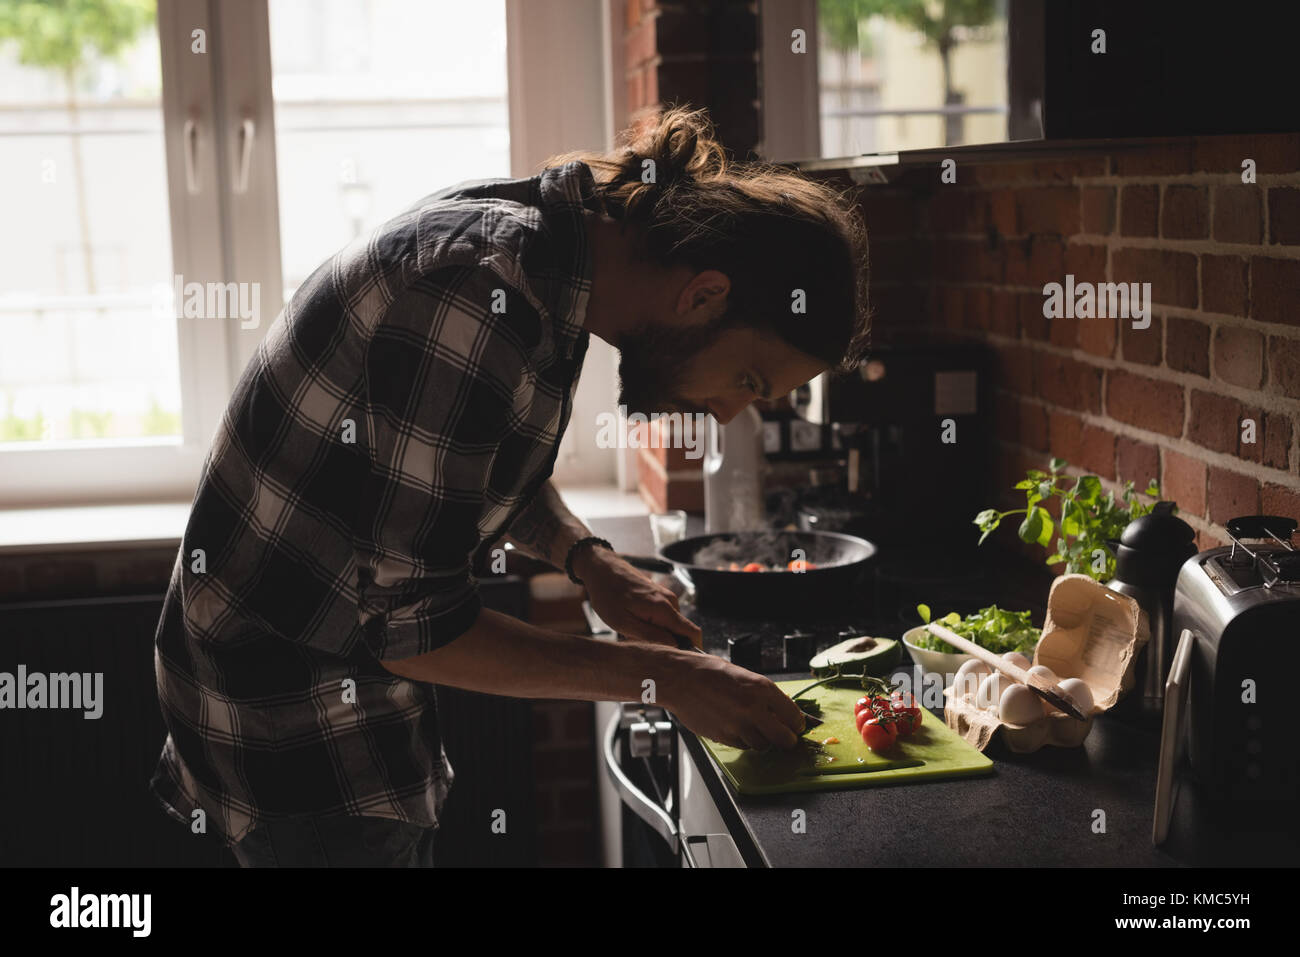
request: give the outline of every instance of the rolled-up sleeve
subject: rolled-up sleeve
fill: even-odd
[[[527,373],[527,353],[501,312],[503,302],[511,311],[529,309],[527,302],[486,267],[468,266],[439,270],[416,280],[393,300],[369,336],[364,357],[366,431],[371,465],[357,520],[359,620],[368,648],[380,659],[403,659],[443,646],[471,627],[482,608],[471,570],[471,558],[480,541],[479,526],[497,452],[527,412],[517,407],[516,396]]]

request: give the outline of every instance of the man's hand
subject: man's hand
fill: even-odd
[[[804,728],[803,714],[796,703],[768,678],[736,666],[716,656],[679,653],[681,667],[673,678],[659,683],[659,698],[679,721],[696,734],[736,748],[761,750],[793,748]]]
[[[607,549],[597,546],[589,546],[579,550],[573,561],[575,573],[583,582],[592,606],[601,619],[618,633],[630,638],[678,646],[677,636],[684,636],[697,648],[702,647],[702,632],[697,626],[680,614],[677,596],[670,589],[657,583]]]

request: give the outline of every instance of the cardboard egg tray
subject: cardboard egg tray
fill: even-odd
[[[1076,677],[1089,686],[1095,703],[1086,722],[1057,711],[1045,712],[1043,717],[1025,725],[1008,724],[991,711],[978,708],[971,699],[956,695],[953,687],[945,688],[945,723],[982,752],[999,733],[1012,752],[1029,753],[1046,746],[1075,747],[1083,743],[1091,729],[1094,716],[1110,709],[1133,686],[1135,657],[1150,638],[1147,617],[1133,598],[1113,591],[1084,574],[1058,576],[1051,587],[1042,637],[1035,650],[1032,664],[1048,666],[1060,680]]]

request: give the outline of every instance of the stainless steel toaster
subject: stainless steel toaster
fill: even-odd
[[[1175,586],[1172,633],[1190,644],[1186,680],[1185,747],[1191,783],[1206,801],[1258,808],[1274,804],[1292,814],[1300,798],[1300,726],[1297,722],[1297,683],[1300,679],[1300,552],[1292,544],[1298,521],[1280,516],[1243,516],[1226,523],[1232,545],[1201,552],[1183,564]]]

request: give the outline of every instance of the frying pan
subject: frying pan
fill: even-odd
[[[717,533],[686,538],[658,549],[659,559],[623,555],[629,563],[646,570],[672,573],[693,590],[698,607],[742,617],[792,616],[816,617],[841,610],[851,603],[864,583],[864,574],[877,548],[871,543],[855,536],[831,532],[789,531],[750,531]],[[784,566],[794,557],[802,557],[817,567],[801,571],[740,572],[717,568],[733,560],[743,564],[753,561]]]

